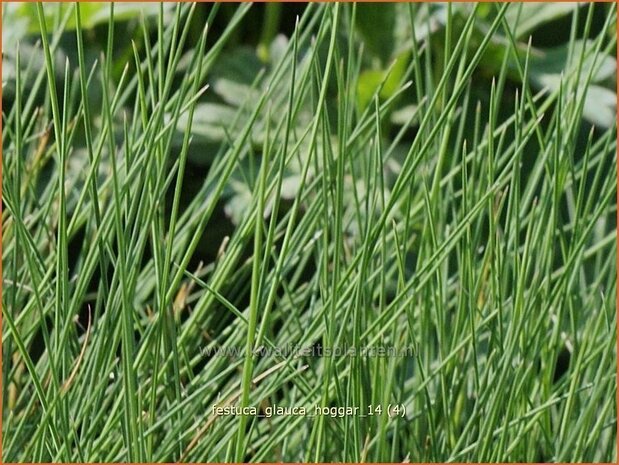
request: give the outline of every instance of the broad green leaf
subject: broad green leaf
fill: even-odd
[[[544,49],[535,49],[530,58],[530,67],[533,75],[550,74],[560,75],[563,71],[564,74],[574,70],[582,51],[583,46],[586,46],[585,55],[594,48],[591,41],[586,42],[580,41],[576,41],[574,48],[572,66],[570,70],[566,69],[568,61],[568,49],[567,44],[559,47]],[[616,59],[610,55],[600,54],[594,64],[594,58],[592,53],[589,53],[582,65],[581,76],[587,76],[591,68],[595,63],[595,68],[592,77],[592,82],[600,82],[615,76],[617,65]]]
[[[601,52],[594,61],[593,55],[594,45],[592,41],[575,41],[571,63],[568,59],[568,48],[567,44],[551,48],[531,48],[529,60],[529,69],[530,81],[533,87],[539,89],[546,87],[551,90],[557,90],[562,76],[572,76],[576,71],[583,48],[585,57],[581,65],[580,80],[585,79],[591,72],[591,67],[595,66],[591,75],[591,84],[586,99],[583,117],[591,123],[605,127],[609,127],[614,122],[614,90],[605,88],[611,80],[614,84],[616,78],[617,62],[615,57]],[[512,52],[508,50],[505,40],[498,38],[491,42],[489,47],[481,62],[481,67],[486,75],[492,75],[498,73],[505,53],[509,53],[511,58]],[[508,75],[510,79],[520,82],[521,78],[517,65],[513,58],[508,67]],[[519,51],[521,61],[523,66],[527,48],[523,43],[518,43]],[[600,108],[599,112],[595,111],[596,105]]]
[[[387,63],[393,54],[395,43],[394,35],[396,23],[396,5],[392,3],[378,4],[380,3],[361,3],[357,5],[356,22],[356,26],[368,49],[376,56],[380,59],[383,64]]]
[[[193,134],[203,137],[211,141],[223,141],[226,137],[226,130],[230,132],[236,111],[232,108],[226,105],[217,103],[198,103],[196,107],[191,129]],[[187,124],[187,115],[184,114],[179,117],[178,127],[180,131],[185,131]]]
[[[392,123],[399,125],[403,125],[409,122],[414,116],[417,112],[417,105],[411,104],[403,107],[397,110],[392,113],[391,118]]]
[[[590,84],[586,94],[583,111],[583,117],[592,124],[602,127],[607,128],[613,125],[616,119],[616,95],[614,91],[598,85]],[[536,77],[534,81],[539,87],[546,87],[550,90],[555,90],[560,86],[561,76],[552,74],[554,75],[541,75]]]
[[[257,56],[254,50],[250,47],[243,46],[235,49],[223,54],[213,68],[212,75],[218,78],[223,78],[240,83],[251,85],[264,65]]]
[[[216,80],[213,86],[214,92],[218,95],[227,103],[234,106],[239,107],[246,103],[249,99],[255,101],[260,97],[260,92],[248,85],[236,82],[232,80],[224,78],[221,78]]]
[[[364,110],[370,102],[374,93],[384,80],[384,71],[380,70],[366,70],[360,74],[357,87],[357,104],[360,111]]]
[[[357,102],[358,108],[362,111],[370,102],[377,89],[382,85],[379,95],[381,99],[386,99],[392,96],[396,92],[404,74],[409,60],[409,56],[408,52],[401,53],[389,69],[375,70],[366,70],[360,74],[357,87]]]
[[[586,96],[583,111],[583,116],[593,124],[604,128],[611,127],[616,121],[616,106],[617,96],[613,91],[597,85],[590,85]]]
[[[543,24],[562,17],[574,11],[574,9],[579,7],[581,3],[573,2],[533,2],[529,3],[513,3],[506,13],[506,19],[511,26],[515,25],[518,19],[518,24],[515,33],[515,38],[522,38]]]
[[[4,5],[3,14],[3,41],[5,38],[5,34],[10,35],[21,32],[23,34],[37,34],[39,30],[35,3],[19,2],[21,3],[8,3]],[[115,3],[114,8],[114,21],[124,21],[144,15],[153,15],[159,13],[159,3],[125,2],[127,3]],[[89,29],[99,24],[107,23],[110,18],[110,5],[105,2],[82,2],[81,7],[82,28]],[[62,18],[69,10],[73,11],[74,5],[71,3],[45,2],[45,17],[48,30],[52,30],[57,17]],[[76,28],[75,17],[71,15],[66,25],[66,30],[71,30]],[[173,4],[164,3],[164,11],[168,12],[173,8]]]

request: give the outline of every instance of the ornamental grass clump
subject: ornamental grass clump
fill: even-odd
[[[20,18],[29,24],[19,41],[3,40],[2,223],[3,462],[337,461],[341,462],[533,462],[616,462],[616,4],[319,4],[296,7],[291,21],[285,5],[107,4],[38,4],[4,6],[4,30]],[[543,42],[545,30],[557,34],[563,28],[564,43]],[[257,37],[250,26],[258,17],[265,27]]]

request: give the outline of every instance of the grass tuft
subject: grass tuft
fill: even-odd
[[[605,97],[616,82],[615,4],[558,6],[570,30],[562,50],[543,48],[528,34],[547,19],[522,4],[397,4],[379,12],[364,4],[308,4],[283,36],[276,33],[287,7],[269,5],[254,53],[259,68],[238,44],[256,6],[161,4],[133,19],[133,33],[123,45],[122,5],[108,4],[105,25],[92,19],[92,4],[36,4],[36,40],[15,43],[13,74],[3,82],[3,294],[3,462],[335,461],[340,462],[616,462],[616,124],[604,124]],[[388,59],[380,54],[391,39],[367,33],[369,13],[377,21],[392,21],[400,42]],[[256,409],[256,415],[216,414],[217,409]],[[93,53],[93,36],[103,36]]]

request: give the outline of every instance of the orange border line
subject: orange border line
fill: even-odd
[[[521,0],[517,2],[509,0],[479,0],[475,1],[469,0],[436,0],[432,1],[418,0],[219,0],[215,1],[211,0],[132,0],[132,3],[232,3],[575,3],[574,0],[555,0],[548,2],[537,0]],[[98,1],[88,0],[60,0],[54,1],[46,0],[42,0],[41,3],[129,3],[128,1],[110,0],[102,0]],[[0,0],[0,3],[37,3],[37,0]],[[612,0],[590,0],[584,3],[616,3]]]
[[[617,388],[619,385],[619,325],[616,324],[616,358],[617,365],[616,370],[616,403],[615,407],[616,411],[617,419],[615,426],[616,434],[617,447],[615,460],[619,462],[619,391]],[[619,275],[618,277],[615,291],[616,295],[616,323],[619,319],[619,293],[617,289],[619,286]],[[619,120],[619,78],[616,78],[616,96],[617,98],[616,107],[617,114],[616,125]],[[616,245],[619,243],[619,209],[616,213],[617,218],[616,225]],[[616,31],[617,43],[619,43],[619,15],[616,18]],[[616,270],[619,270],[619,249],[616,247]],[[619,186],[619,163],[616,164],[617,176],[617,185]],[[616,58],[618,64],[619,62],[619,48],[616,44]],[[617,200],[617,204],[619,204],[619,187],[616,193]],[[617,161],[619,161],[619,143],[617,145]],[[619,133],[616,133],[618,143],[619,141]]]

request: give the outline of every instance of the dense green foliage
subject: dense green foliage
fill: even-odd
[[[3,177],[2,250],[3,461],[194,461],[606,461],[616,461],[616,4],[208,4],[87,4],[3,4]],[[252,415],[214,415],[228,407],[256,408]],[[317,406],[335,415],[314,415]],[[340,417],[334,407],[352,407]],[[275,406],[290,410],[272,416]]]

